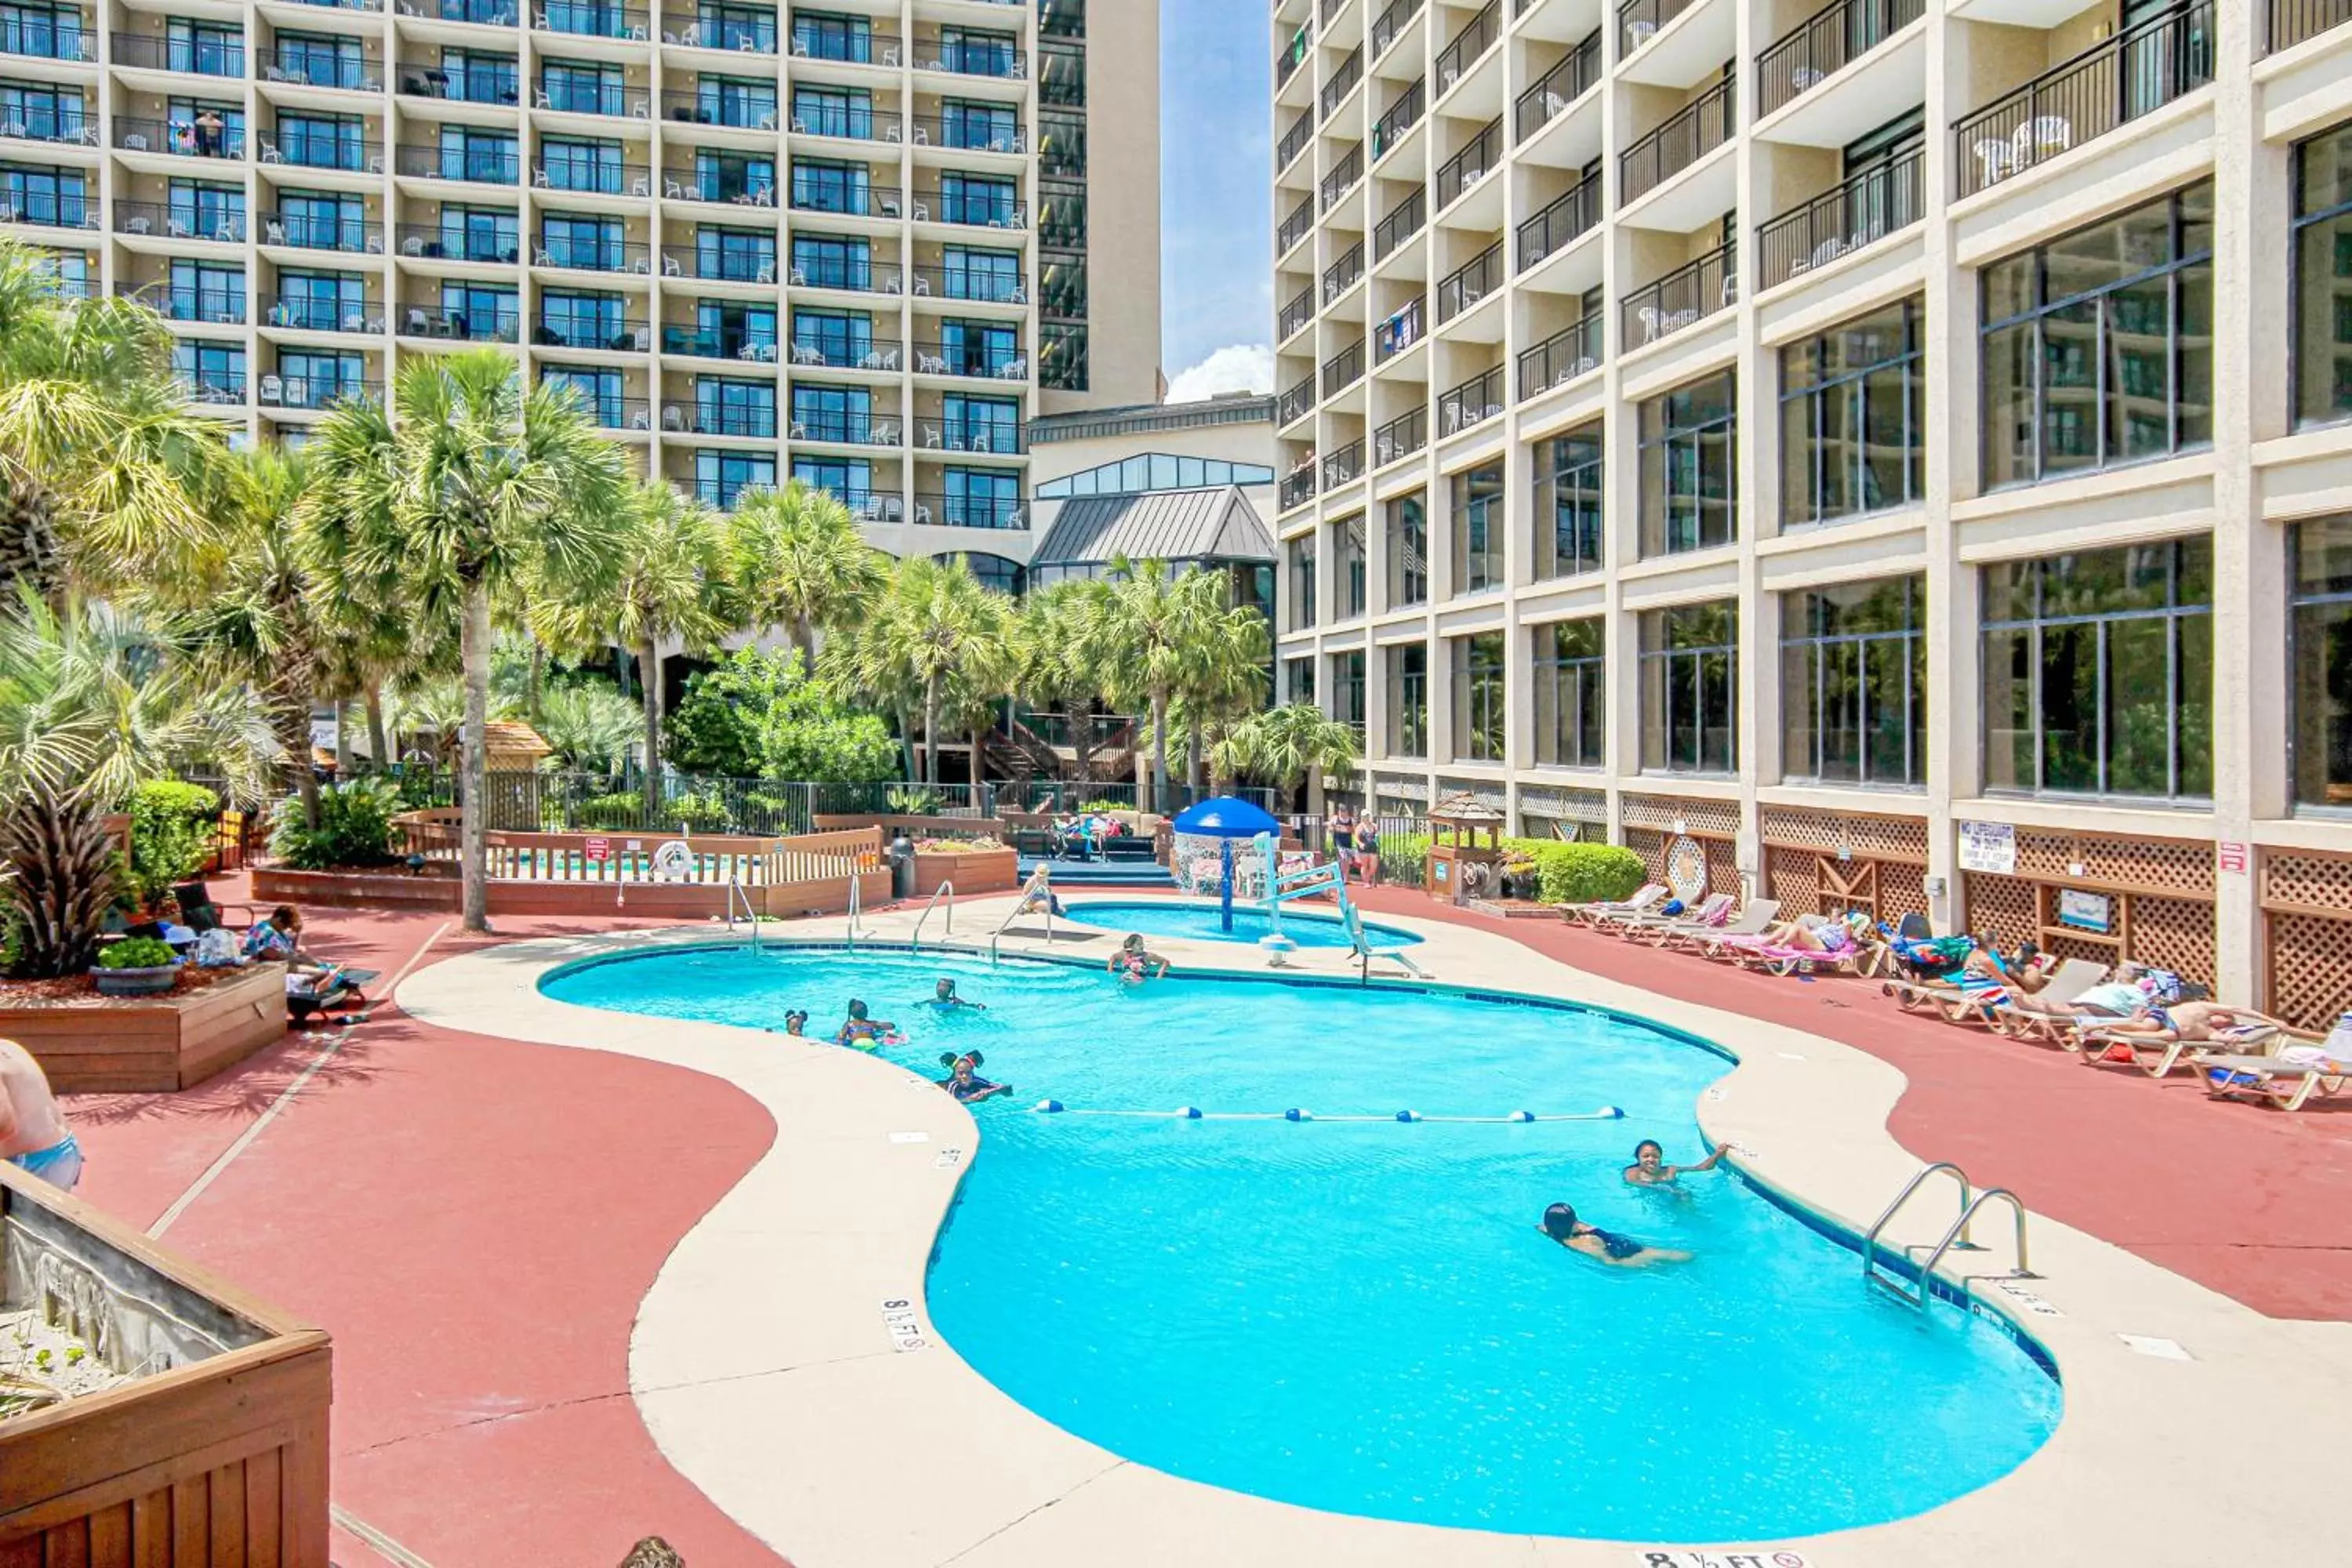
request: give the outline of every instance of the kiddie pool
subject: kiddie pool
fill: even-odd
[[[1253,943],[1272,933],[1272,926],[1259,903],[1235,900],[1230,933],[1223,929],[1218,903],[1167,899],[1121,900],[1080,899],[1065,900],[1063,908],[1069,920],[1118,932],[1139,932],[1148,937],[1178,937],[1206,941]],[[1295,904],[1286,907],[1281,917],[1282,933],[1300,948],[1345,949],[1350,945],[1347,931],[1335,914],[1303,910]],[[1369,942],[1377,946],[1411,945],[1423,941],[1419,935],[1401,928],[1367,921],[1363,928]]]

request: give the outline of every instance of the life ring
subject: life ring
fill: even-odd
[[[654,873],[664,879],[672,880],[684,879],[692,874],[695,865],[695,858],[689,845],[682,839],[673,839],[660,844],[653,854],[651,864]]]

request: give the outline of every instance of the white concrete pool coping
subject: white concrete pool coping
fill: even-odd
[[[2047,1347],[2064,1380],[2064,1415],[2050,1441],[2010,1476],[1920,1516],[1895,1523],[1780,1542],[1606,1542],[1472,1531],[1334,1515],[1189,1481],[1134,1464],[1062,1431],[1001,1393],[930,1333],[922,1297],[928,1255],[980,1138],[973,1118],[926,1081],[874,1057],[740,1028],[622,1015],[551,1001],[537,989],[547,971],[583,959],[724,939],[707,926],[511,943],[443,961],[408,978],[397,999],[415,1016],[450,1029],[641,1057],[724,1078],[771,1112],[778,1136],[756,1166],[677,1244],[641,1306],[632,1342],[629,1385],[651,1434],[679,1473],[800,1568],[1196,1568],[1202,1564],[1639,1565],[1653,1549],[1790,1553],[1811,1568],[2013,1564],[2134,1568],[2326,1561],[2343,1550],[2344,1456],[2352,1453],[2352,1325],[2276,1321],[2039,1213],[2031,1221],[2033,1309],[1979,1281],[1979,1291]],[[1859,1233],[1935,1150],[1905,1151],[1885,1129],[1905,1078],[1871,1055],[1816,1036],[1670,998],[1563,964],[1490,931],[1383,913],[1425,939],[1410,952],[1434,983],[1576,1000],[1636,1014],[1716,1042],[1740,1058],[1700,1100],[1699,1122],[1754,1178]],[[1153,938],[1183,970],[1265,976],[1264,957],[1234,944]],[[2008,1223],[1990,1209],[1977,1234],[1988,1250],[1950,1257],[1946,1276],[2005,1274],[2011,1262]],[[1954,1215],[1950,1196],[1928,1190],[1888,1233],[1891,1240],[1930,1244]],[[982,949],[1013,904],[1010,896],[965,902],[948,943]],[[762,940],[840,943],[845,922],[837,917],[763,926]],[[1345,953],[1304,951],[1292,960],[1297,973],[1355,974]],[[913,910],[867,916],[873,939],[903,944],[917,920]],[[1109,939],[1074,942],[1066,928],[1051,952],[1103,962]],[[1006,935],[1005,955],[1050,951],[1034,936]],[[2177,1345],[2188,1359],[2148,1353],[2124,1337]]]

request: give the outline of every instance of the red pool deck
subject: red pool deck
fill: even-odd
[[[697,1568],[780,1563],[662,1459],[627,1394],[627,1342],[636,1308],[673,1245],[759,1157],[775,1131],[766,1113],[722,1081],[635,1058],[504,1041],[418,1024],[382,1003],[168,1228],[166,1245],[332,1331],[336,1354],[332,1492],[338,1507],[411,1554],[388,1557],[339,1528],[334,1550],[341,1567],[610,1568],[641,1535],[662,1534]],[[2209,1101],[2191,1081],[2084,1068],[2067,1055],[1901,1014],[1869,984],[1773,979],[1542,921],[1491,921],[1402,889],[1373,889],[1369,910],[1487,925],[1564,962],[1663,994],[1815,1032],[1876,1054],[1910,1077],[1892,1130],[1921,1157],[1958,1160],[1979,1183],[2011,1185],[2033,1206],[2277,1317],[2352,1320],[2352,1233],[2344,1225],[2343,1194],[2352,1191],[2352,1113],[2315,1108],[2294,1114]],[[334,1036],[314,1029],[181,1095],[74,1097],[68,1109],[92,1159],[81,1194],[137,1226],[150,1226],[253,1127]],[[310,946],[394,974],[478,946],[444,915],[310,910]],[[507,921],[495,941],[580,932],[638,921]]]

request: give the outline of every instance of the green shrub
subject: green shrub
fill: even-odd
[[[162,780],[142,784],[133,794],[129,806],[131,822],[130,882],[142,904],[152,905],[203,868],[222,804],[213,790],[176,781]]]
[[[1528,839],[1506,839],[1506,848],[1527,857],[1537,868],[1540,901],[1551,904],[1581,903],[1602,900],[1622,900],[1642,886],[1647,876],[1646,863],[1630,848],[1605,844]]]
[[[939,790],[926,786],[903,786],[889,790],[886,795],[886,804],[890,813],[904,816],[926,816],[940,814],[945,800]]]
[[[299,798],[292,795],[278,802],[274,809],[270,852],[289,868],[306,870],[376,867],[393,863],[393,818],[404,808],[396,783],[379,775],[321,789],[319,799],[319,820],[315,828],[307,823]]]
[[[693,833],[713,834],[725,833],[730,826],[730,816],[724,802],[715,794],[682,793],[664,797],[657,814],[661,828],[677,826]]]
[[[1382,883],[1416,888],[1422,886],[1426,855],[1433,840],[1428,833],[1410,834],[1382,833],[1380,841],[1381,876]]]
[[[573,814],[576,826],[583,829],[636,829],[642,826],[644,807],[641,795],[636,792],[621,792],[581,801]]]
[[[165,967],[175,963],[176,956],[168,943],[155,938],[125,938],[100,950],[97,962],[99,967],[110,970]]]

